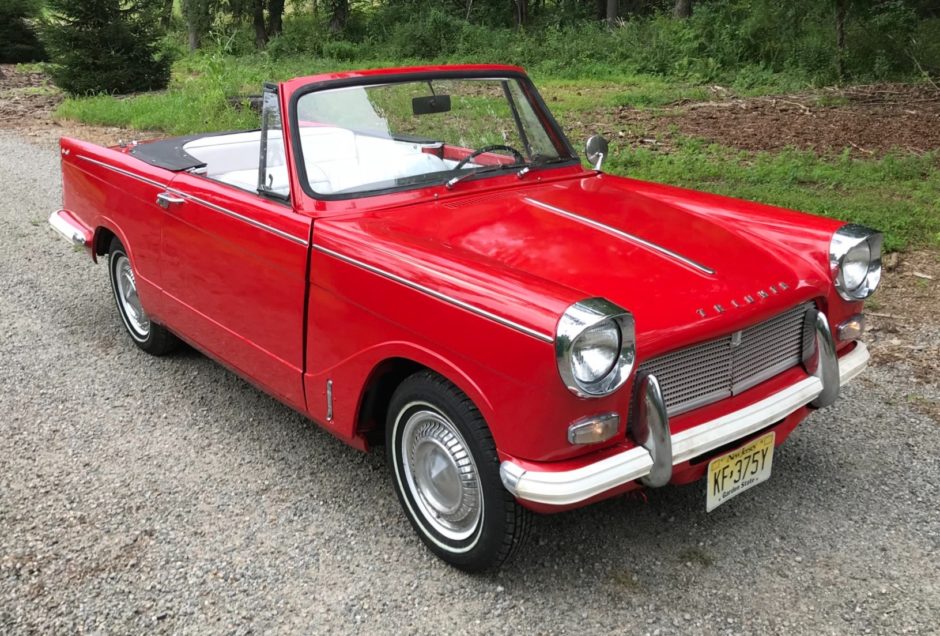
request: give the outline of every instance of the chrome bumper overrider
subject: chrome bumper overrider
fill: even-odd
[[[70,215],[66,210],[58,210],[50,215],[48,221],[51,226],[65,239],[76,246],[83,246],[90,244],[91,236],[89,231],[79,225]]]
[[[819,368],[827,367],[829,372],[818,372],[754,404],[670,436],[670,444],[645,444],[580,468],[564,471],[528,470],[512,461],[503,461],[500,472],[504,486],[519,499],[542,504],[562,506],[578,503],[634,480],[643,479],[650,485],[661,485],[661,478],[648,479],[655,466],[662,466],[664,458],[659,454],[670,448],[671,458],[666,458],[671,465],[682,463],[767,427],[822,396],[832,395],[861,372],[867,364],[869,357],[868,348],[859,341],[851,352],[835,361],[838,371],[837,387],[824,386],[824,382],[834,383],[831,361],[820,361]],[[655,434],[656,418],[651,418],[649,427],[651,436]],[[825,356],[824,346],[820,346],[821,355]]]

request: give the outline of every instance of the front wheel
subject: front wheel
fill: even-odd
[[[141,304],[137,289],[136,275],[126,251],[121,242],[115,237],[109,246],[109,275],[113,293],[122,322],[135,344],[141,349],[153,355],[164,355],[179,347],[179,340],[163,326],[151,320]]]
[[[529,524],[529,515],[504,488],[499,477],[499,462],[492,437],[484,420],[469,398],[445,379],[431,372],[419,372],[401,383],[391,401],[386,429],[386,441],[395,489],[407,517],[425,544],[444,561],[464,570],[477,571],[499,566],[524,542]]]

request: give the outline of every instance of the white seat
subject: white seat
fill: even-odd
[[[215,180],[252,192],[256,192],[258,188],[258,167],[253,169],[233,171],[213,176]],[[287,170],[287,166],[275,166],[268,169],[268,175],[273,178],[268,185],[269,190],[282,195],[288,195],[290,190]]]
[[[356,133],[346,129],[329,126],[309,126],[301,129],[300,134],[308,181],[314,192],[326,194],[355,189],[369,184],[389,182],[406,177],[447,170],[447,163],[435,155],[424,153],[421,144]],[[188,143],[183,147],[188,153],[207,164],[206,176],[250,192],[257,192],[260,148],[260,130],[201,138]],[[274,177],[269,187],[276,192],[284,194],[290,193],[287,169],[283,162],[284,155],[280,131],[271,131],[268,143],[268,177]]]

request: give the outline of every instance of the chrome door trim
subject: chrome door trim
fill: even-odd
[[[320,245],[313,244],[312,249],[316,250],[342,261],[373,273],[450,304],[547,343],[551,343],[555,340],[552,335],[541,332],[460,300],[448,295],[397,275],[388,271]]]
[[[198,197],[168,186],[167,185],[129,171],[83,155],[78,155],[78,158],[139,181],[165,190],[167,194],[178,196],[253,226],[257,228],[302,246],[307,247],[309,241],[241,214]]]
[[[309,244],[306,240],[295,236],[289,233],[233,211],[195,196],[179,190],[171,188],[167,188],[168,192],[175,194],[198,204],[246,223],[260,229],[305,247]]]
[[[637,244],[667,256],[705,274],[714,275],[716,271],[674,251],[630,233],[581,215],[529,197],[524,197],[523,201],[540,208],[576,221],[617,237]]]

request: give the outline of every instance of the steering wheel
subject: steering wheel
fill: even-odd
[[[510,146],[501,144],[496,144],[494,145],[489,145],[473,151],[466,157],[458,162],[453,169],[455,170],[459,170],[476,157],[482,154],[496,150],[505,150],[511,153],[517,161],[519,163],[525,163],[525,158],[523,154]]]

